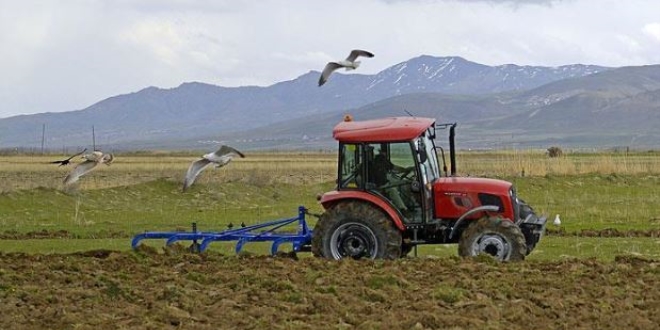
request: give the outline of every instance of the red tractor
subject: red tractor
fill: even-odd
[[[546,218],[537,216],[531,207],[519,198],[512,183],[493,179],[455,176],[455,124],[436,125],[433,118],[395,117],[354,122],[348,115],[344,121],[334,127],[333,136],[339,143],[337,188],[320,196],[320,202],[325,209],[313,230],[311,249],[315,256],[334,259],[350,258],[391,259],[405,256],[420,244],[458,244],[459,256],[474,256],[484,253],[503,261],[523,260],[535,247],[545,230]],[[449,148],[450,172],[446,166],[444,149],[435,145],[436,129],[449,129]],[[440,150],[441,159],[435,150]]]

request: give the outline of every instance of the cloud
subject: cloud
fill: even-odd
[[[658,41],[660,41],[660,23],[655,22],[657,23],[650,23],[645,25],[643,29],[644,33],[654,38]]]
[[[320,71],[328,60],[344,58],[350,49],[361,48],[374,52],[376,56],[361,65],[360,73],[374,73],[419,55],[458,56],[489,65],[512,63],[524,65],[557,65],[580,63],[613,66],[650,64],[660,62],[656,41],[660,39],[657,15],[660,10],[660,2],[649,0],[516,0],[335,0],[331,1],[275,0],[252,1],[242,0],[138,0],[46,2],[34,0],[11,1],[1,0],[3,8],[0,14],[0,71],[4,74],[0,84],[0,118],[12,114],[81,109],[108,97],[137,91],[148,86],[171,88],[192,80],[225,86],[266,85],[295,78],[311,70]],[[330,5],[341,10],[328,10]]]
[[[575,1],[573,0],[380,0],[386,3],[402,3],[406,2],[429,3],[433,3],[450,2],[466,4],[479,2],[484,3],[516,5],[552,5],[553,3],[557,3],[569,1]]]

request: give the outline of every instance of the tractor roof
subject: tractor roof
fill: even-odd
[[[410,140],[420,135],[430,127],[436,120],[432,118],[414,117],[390,117],[378,119],[361,121],[353,121],[349,116],[346,119],[335,126],[333,132],[333,137],[340,142],[382,142],[405,141]]]

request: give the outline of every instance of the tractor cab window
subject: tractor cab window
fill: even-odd
[[[413,222],[418,208],[418,203],[415,194],[412,189],[413,183],[417,181],[417,172],[413,155],[413,150],[410,142],[401,142],[399,143],[375,143],[366,145],[367,153],[372,150],[374,151],[373,161],[368,162],[367,171],[367,181],[366,188],[387,198],[395,208],[401,212],[405,219]]]
[[[419,138],[414,143],[420,164],[420,168],[423,181],[424,184],[433,182],[440,176],[437,157],[434,147],[433,141],[427,137],[431,135],[429,131]]]
[[[368,171],[369,175],[369,182],[377,186],[381,186],[388,183],[388,174],[400,172],[409,169],[410,174],[414,174],[415,161],[411,153],[410,143],[405,142],[403,143],[380,143],[370,144],[366,147],[371,160]]]
[[[356,144],[342,144],[340,145],[339,183],[338,181],[339,188],[363,188],[363,182],[362,178],[364,177],[362,168],[364,153],[363,154],[364,145]]]

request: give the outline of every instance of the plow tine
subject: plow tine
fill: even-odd
[[[235,253],[238,254],[241,252],[243,245],[247,242],[246,238],[240,238],[237,242],[235,249]]]
[[[166,246],[170,246],[176,242],[186,240],[195,241],[203,239],[206,234],[207,233],[182,233],[178,234],[174,234],[167,238],[166,242]],[[200,248],[200,252],[204,251]]]
[[[297,252],[300,249],[296,247],[296,243],[300,241],[297,237],[285,238],[284,237],[278,239],[274,241],[271,247],[271,255],[276,255],[278,251],[281,244],[290,242],[294,243],[294,246],[293,250]]]

